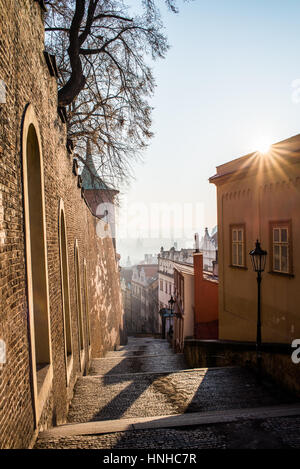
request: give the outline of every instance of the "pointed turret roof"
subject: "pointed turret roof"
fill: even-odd
[[[100,177],[96,169],[93,158],[91,148],[90,140],[88,138],[86,149],[86,163],[81,174],[82,182],[84,189],[89,190],[89,189],[108,190],[113,191],[113,189],[108,186],[104,182]]]

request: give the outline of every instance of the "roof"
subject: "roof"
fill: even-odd
[[[194,275],[194,267],[193,265],[174,263],[174,268],[178,271],[183,274]]]
[[[86,164],[85,164],[81,174],[82,182],[82,186],[87,190],[100,190],[113,191],[117,193],[119,192],[114,189],[110,188],[100,177],[94,163],[89,140],[87,141],[86,158]]]
[[[139,271],[143,268],[147,280],[148,279],[154,277],[158,272],[158,264],[151,265],[149,264],[141,264],[143,265],[138,265],[137,267]]]
[[[153,282],[157,280],[158,276],[158,264],[151,264],[153,265],[147,264],[140,264],[135,266],[134,265],[133,269],[137,269],[138,273],[138,279],[134,280],[132,280],[136,283],[140,284],[141,280],[140,279],[140,275],[142,268],[145,274],[145,279],[142,284],[147,284],[148,286],[152,284]]]
[[[122,267],[120,273],[121,278],[125,280],[127,282],[125,283],[130,283],[132,279],[132,275],[133,273],[132,268],[126,268]]]
[[[175,264],[174,267],[174,268],[182,274],[185,275],[193,275],[194,277],[194,266],[191,266],[179,264]],[[208,272],[203,270],[203,279],[217,283],[219,283],[218,280],[219,279],[215,277],[212,272]]]
[[[271,145],[270,149],[267,153],[263,154],[257,151],[248,154],[230,161],[219,166],[217,166],[217,173],[209,179],[209,182],[217,184],[221,180],[232,177],[238,173],[244,172],[246,173],[251,170],[265,170],[276,166],[272,162],[273,160],[269,157],[280,159],[281,164],[292,163],[296,163],[300,162],[300,133],[294,136]]]
[[[149,279],[148,280],[148,284],[149,286],[154,285],[154,289],[155,287],[155,282],[158,282],[158,272],[157,274]]]
[[[213,238],[216,247],[218,247],[218,233],[216,230],[215,232],[211,237],[212,240]]]

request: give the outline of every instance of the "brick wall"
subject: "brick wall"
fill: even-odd
[[[72,172],[72,157],[66,150],[66,124],[62,123],[57,113],[57,80],[50,76],[44,57],[44,28],[42,11],[38,3],[33,0],[0,0],[0,79],[6,83],[6,103],[0,104],[0,338],[5,340],[7,348],[7,362],[0,370],[0,448],[20,448],[29,446],[39,427],[45,427],[65,421],[68,405],[77,376],[82,372],[79,362],[77,308],[75,288],[74,242],[78,242],[81,283],[83,290],[83,261],[86,259],[88,297],[91,339],[91,354],[95,357],[102,356],[120,342],[120,337],[123,333],[123,312],[119,282],[119,274],[111,238],[99,238],[98,233],[103,232],[103,222],[93,217],[78,187],[77,177]],[[35,425],[30,344],[29,313],[27,285],[24,222],[24,199],[22,174],[21,129],[22,118],[28,103],[32,104],[39,125],[44,166],[45,215],[46,225],[50,322],[52,353],[53,379],[38,425]],[[69,271],[71,326],[73,345],[73,367],[67,388],[64,348],[64,333],[61,282],[59,241],[59,207],[62,199],[64,206],[66,224]],[[86,357],[89,357],[86,340]],[[90,361],[86,358],[86,369]]]

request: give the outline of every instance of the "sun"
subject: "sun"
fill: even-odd
[[[261,137],[263,138],[259,139],[256,145],[256,151],[261,154],[265,154],[269,153],[272,144],[270,139],[266,137]]]

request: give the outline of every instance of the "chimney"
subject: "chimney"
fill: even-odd
[[[194,330],[195,338],[197,333],[196,328],[197,328],[197,324],[201,322],[201,304],[203,301],[203,290],[204,286],[203,281],[203,254],[199,252],[195,252],[193,255],[194,273],[194,309],[195,313],[194,320]]]
[[[197,233],[196,232],[194,237],[195,239],[195,252],[198,253],[199,253],[199,234]]]

